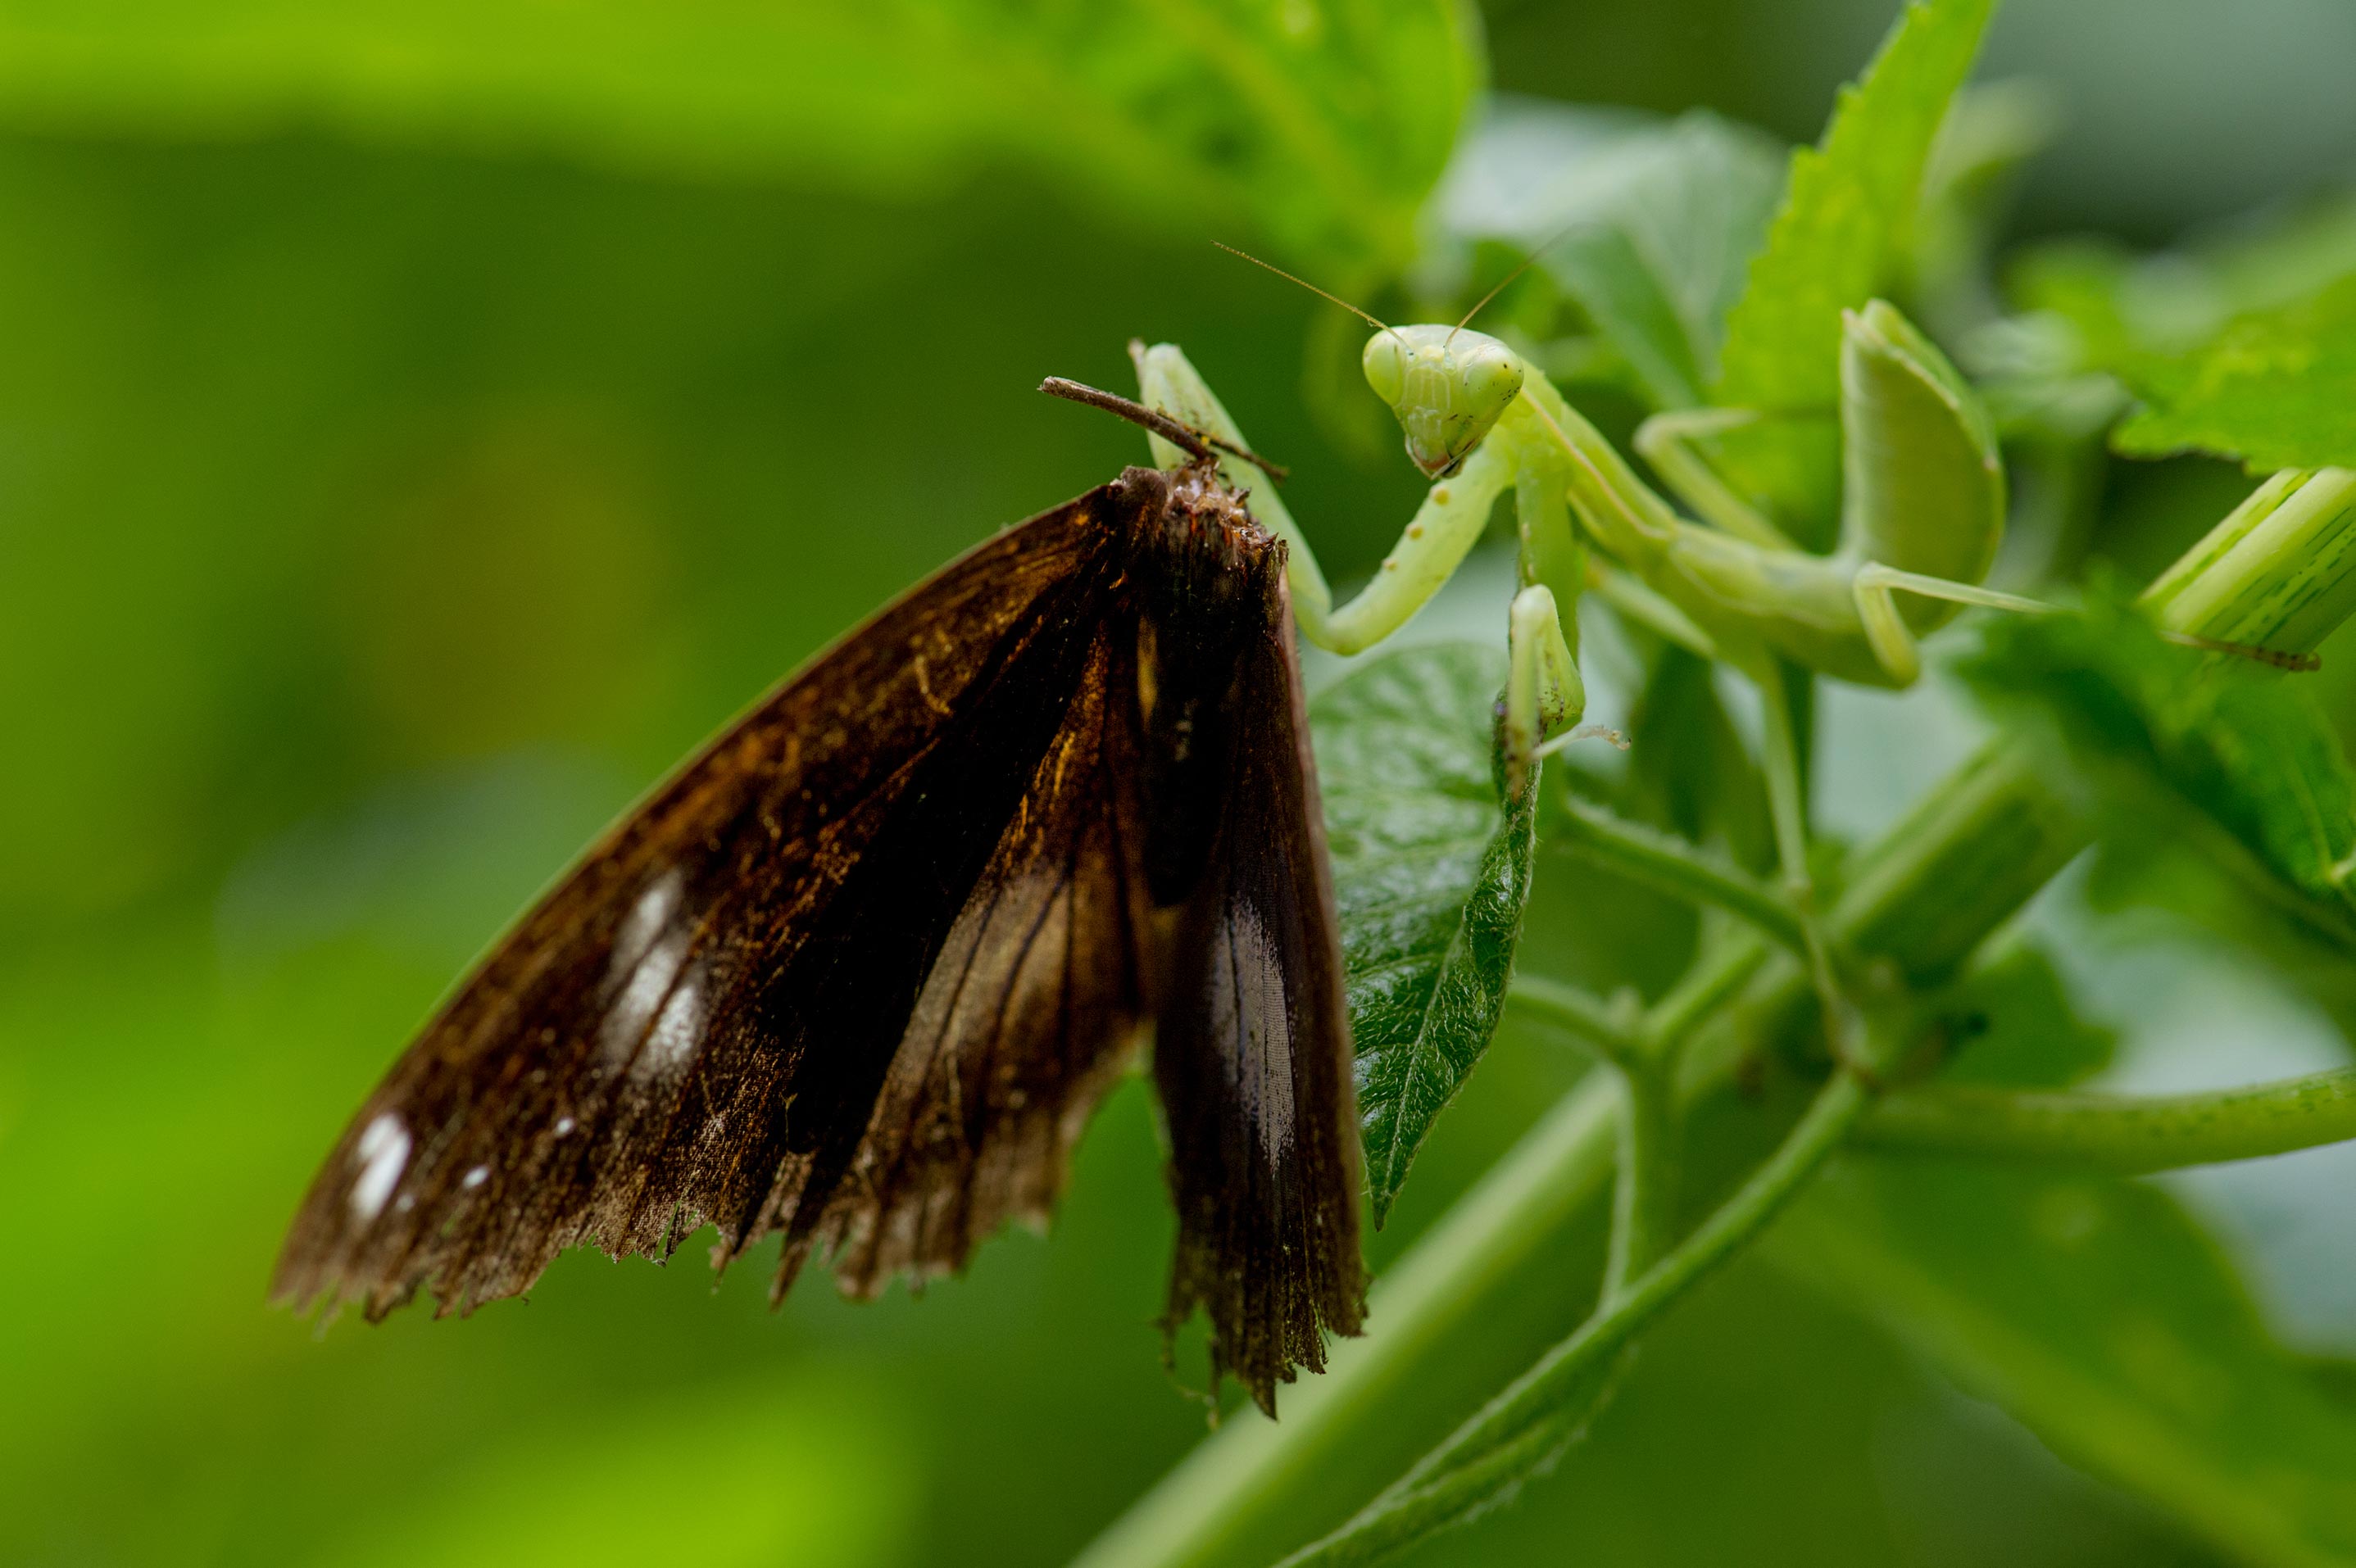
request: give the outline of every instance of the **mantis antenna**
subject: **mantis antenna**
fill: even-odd
[[[1486,293],[1455,323],[1444,343],[1452,343],[1455,336],[1465,328],[1472,319],[1508,286],[1537,263],[1544,252],[1570,231],[1576,224],[1564,226],[1531,250],[1527,256]]]
[[[1396,335],[1395,329],[1363,309],[1316,285],[1240,250],[1214,240],[1217,248],[1273,273],[1354,314],[1383,332]]]

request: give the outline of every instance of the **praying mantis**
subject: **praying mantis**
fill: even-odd
[[[1698,444],[1711,436],[1773,415],[1745,410],[1670,411],[1644,421],[1633,443],[1695,519],[1665,502],[1535,366],[1468,323],[1502,284],[1455,325],[1389,325],[1310,283],[1234,251],[1367,320],[1376,329],[1361,357],[1368,385],[1398,417],[1410,460],[1434,484],[1371,581],[1338,607],[1311,546],[1271,485],[1252,489],[1253,514],[1288,544],[1288,578],[1298,631],[1315,646],[1349,656],[1393,634],[1448,581],[1483,531],[1496,500],[1511,490],[1520,543],[1520,586],[1508,613],[1509,674],[1500,709],[1507,791],[1522,789],[1537,760],[1580,737],[1585,700],[1569,609],[1590,583],[1619,611],[1704,657],[1729,663],[1759,690],[1764,720],[1763,768],[1777,856],[1835,1054],[1843,1057],[1841,988],[1815,914],[1795,718],[1778,661],[1852,683],[1903,689],[1922,674],[1918,639],[1968,606],[2050,614],[2053,605],[1983,587],[2004,535],[2008,494],[1995,426],[1978,397],[1939,348],[1886,300],[1843,311],[1838,347],[1843,492],[1837,548],[1823,556],[1801,549],[1717,474]],[[1237,423],[1176,345],[1130,346],[1144,402],[1237,450],[1220,458],[1231,484],[1251,489],[1256,472]],[[2289,668],[2314,668],[2313,658],[2170,633],[2171,640]],[[1187,454],[1154,437],[1156,462],[1178,467]]]
[[[1499,496],[1513,492],[1524,581],[1509,610],[1509,673],[1502,720],[1509,780],[1572,738],[1585,701],[1566,612],[1590,580],[1618,608],[1705,656],[1728,661],[1758,686],[1766,717],[1765,769],[1779,860],[1789,891],[1804,913],[1811,901],[1795,728],[1776,658],[1848,681],[1902,688],[1921,673],[1917,639],[1968,604],[2040,613],[2048,605],[1980,587],[2003,535],[2006,487],[1993,425],[1976,397],[1943,354],[1894,307],[1879,299],[1844,315],[1840,347],[1845,493],[1839,549],[1826,557],[1803,551],[1719,478],[1696,446],[1700,438],[1761,416],[1725,409],[1659,414],[1639,430],[1635,447],[1702,521],[1688,520],[1661,497],[1545,377],[1502,341],[1460,324],[1390,326],[1359,311],[1377,329],[1362,356],[1368,384],[1398,418],[1411,461],[1436,483],[1369,584],[1338,608],[1312,549],[1271,486],[1254,492],[1254,514],[1289,544],[1289,578],[1299,632],[1312,644],[1343,655],[1364,651],[1394,632],[1448,581],[1478,539]],[[1131,346],[1145,403],[1238,446],[1245,444],[1232,417],[1175,345]],[[1621,569],[1590,571],[1589,543]],[[1249,484],[1249,464],[1228,456],[1230,480]],[[1171,464],[1183,455],[1157,445],[1157,461]]]

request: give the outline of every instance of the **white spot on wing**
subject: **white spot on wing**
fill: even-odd
[[[673,923],[680,907],[683,876],[676,867],[648,886],[616,932],[605,987],[613,999],[598,1036],[600,1063],[610,1070],[627,1066],[635,1078],[666,1072],[690,1056],[701,1030],[703,1013],[700,976],[680,976],[692,933]]]
[[[668,927],[678,910],[683,888],[683,872],[675,866],[647,886],[616,932],[613,945],[609,979],[617,979],[638,967]]]
[[[487,1165],[477,1165],[467,1171],[462,1179],[461,1185],[463,1189],[471,1190],[483,1185],[488,1179],[489,1170]]]
[[[633,1077],[660,1076],[689,1059],[701,1033],[704,1020],[701,975],[691,972],[672,988],[640,1052],[631,1064]]]
[[[1252,1119],[1262,1157],[1272,1165],[1288,1151],[1292,1140],[1295,1114],[1288,996],[1278,952],[1256,908],[1238,899],[1229,904],[1221,949],[1212,969],[1213,1007],[1238,1019],[1237,1077],[1241,1104]]]
[[[554,1136],[561,1138],[568,1136],[575,1129],[576,1124],[572,1116],[559,1118],[553,1128]]]
[[[412,1137],[398,1116],[387,1112],[372,1119],[363,1131],[352,1155],[361,1168],[348,1199],[355,1216],[363,1222],[373,1221],[382,1211],[403,1173],[412,1147]]]

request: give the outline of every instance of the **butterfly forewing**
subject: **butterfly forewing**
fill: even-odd
[[[657,1253],[707,1218],[720,1223],[723,1248],[741,1252],[766,1226],[791,1221],[812,1177],[836,1181],[851,1169],[916,996],[958,917],[1087,679],[1102,680],[1103,627],[1132,521],[1105,489],[1002,533],[927,581],[790,679],[625,819],[488,956],[369,1098],[314,1183],[282,1256],[276,1290],[298,1302],[330,1293],[382,1312],[426,1284],[447,1308],[518,1292],[565,1247],[589,1240],[616,1253]],[[1092,888],[1082,899],[1091,910],[1121,899]],[[1126,1001],[1099,1015],[1115,1034]],[[1087,1049],[1117,1051],[1123,1040],[1098,1038]]]

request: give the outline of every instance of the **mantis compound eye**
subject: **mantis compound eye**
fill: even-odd
[[[1369,385],[1385,404],[1397,411],[1404,393],[1406,379],[1406,357],[1403,344],[1397,334],[1386,329],[1368,341],[1362,357],[1363,369]]]
[[[1523,387],[1526,373],[1518,358],[1496,339],[1460,333],[1457,357],[1465,411],[1483,434],[1509,407]],[[1463,342],[1468,336],[1475,339],[1468,348]]]

